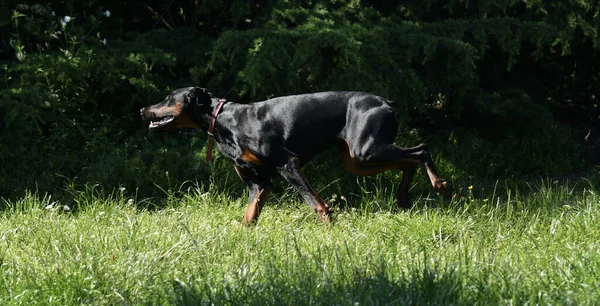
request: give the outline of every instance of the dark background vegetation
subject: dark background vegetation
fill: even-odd
[[[146,125],[139,117],[139,108],[160,101],[173,88],[196,85],[209,88],[216,96],[239,102],[259,101],[274,96],[328,90],[357,90],[375,93],[399,102],[402,126],[397,144],[409,146],[425,140],[431,146],[443,176],[469,184],[535,177],[569,176],[584,171],[598,172],[595,148],[599,146],[600,46],[600,3],[591,0],[523,1],[414,0],[394,1],[323,0],[251,1],[155,0],[151,1],[53,0],[47,2],[2,0],[0,16],[0,198],[21,197],[27,189],[59,196],[74,192],[79,185],[97,185],[109,190],[121,189],[140,198],[161,196],[165,190],[189,180],[203,184],[218,182],[223,186],[234,184],[237,191],[243,189],[226,162],[219,158],[211,165],[204,162],[206,133],[185,131],[174,135],[148,136]],[[331,151],[306,170],[318,188],[340,176],[339,186],[353,183],[336,164],[328,161],[336,156]]]

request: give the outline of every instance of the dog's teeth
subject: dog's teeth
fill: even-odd
[[[150,123],[150,127],[157,127],[170,122],[175,118],[171,116],[167,116],[167,117],[158,118],[154,121],[151,121]]]

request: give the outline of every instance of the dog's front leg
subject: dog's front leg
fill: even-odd
[[[265,201],[270,190],[270,187],[263,186],[257,185],[248,186],[249,193],[248,206],[241,224],[245,225],[249,225],[256,221],[260,214],[263,205]]]
[[[320,217],[323,222],[328,224],[331,223],[330,209],[310,184],[302,172],[299,165],[299,161],[297,157],[290,158],[286,165],[277,168],[279,174],[291,184],[300,194],[303,198],[313,209]]]
[[[247,184],[249,193],[248,200],[248,205],[242,221],[242,224],[246,226],[255,222],[259,216],[268,194],[272,188],[269,178],[256,176],[252,171],[235,166],[236,171],[242,180]]]

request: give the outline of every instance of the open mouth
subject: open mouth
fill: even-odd
[[[174,120],[175,118],[174,116],[168,115],[170,116],[166,116],[154,119],[150,122],[149,128],[156,128],[164,126],[168,124]]]

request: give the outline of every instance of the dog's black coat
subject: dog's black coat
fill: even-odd
[[[409,186],[416,167],[420,164],[425,166],[433,187],[445,196],[450,196],[450,184],[437,176],[435,168],[426,145],[403,149],[393,145],[398,126],[393,102],[372,94],[360,92],[339,92],[335,91],[281,97],[249,104],[228,103],[224,104],[216,120],[214,135],[219,151],[233,162],[238,173],[248,186],[250,195],[248,208],[243,222],[247,224],[257,219],[266,195],[271,187],[271,176],[279,174],[292,184],[322,218],[329,222],[329,209],[302,174],[300,168],[316,155],[332,145],[340,148],[345,168],[357,175],[371,175],[391,169],[401,169],[404,173],[397,194],[398,204],[402,207],[410,207]],[[142,118],[152,121],[149,129],[156,131],[185,127],[190,127],[208,130],[215,108],[220,101],[203,88],[189,87],[176,90],[160,103],[141,110]]]

